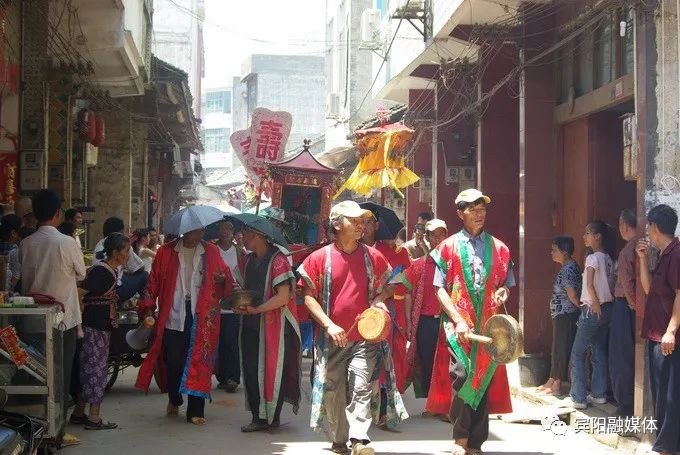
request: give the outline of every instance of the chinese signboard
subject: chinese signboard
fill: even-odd
[[[5,204],[12,205],[16,202],[18,190],[17,185],[18,176],[17,163],[17,154],[10,152],[8,153],[0,153],[0,203]]]
[[[280,161],[284,155],[288,138],[292,127],[292,114],[282,111],[274,111],[264,108],[256,108],[253,113],[250,129],[235,132],[231,135],[230,140],[235,153],[246,169],[251,179],[256,185],[260,183],[260,178],[266,174],[267,163]]]

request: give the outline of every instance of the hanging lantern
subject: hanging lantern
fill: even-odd
[[[93,145],[99,147],[103,145],[105,140],[105,123],[104,119],[101,115],[97,115],[95,122],[95,136],[92,142]]]
[[[82,109],[78,112],[78,116],[76,128],[80,138],[84,142],[91,142],[94,140],[96,132],[96,127],[95,116],[93,112],[86,109]]]

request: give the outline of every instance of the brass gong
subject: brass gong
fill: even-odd
[[[523,333],[519,324],[513,317],[503,314],[499,314],[489,318],[483,328],[483,335],[479,335],[470,333],[466,337],[471,341],[478,342],[484,345],[487,352],[496,363],[506,364],[512,362],[522,355],[523,349]]]

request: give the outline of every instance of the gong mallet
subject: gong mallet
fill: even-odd
[[[487,352],[494,361],[501,364],[511,363],[521,356],[523,351],[523,333],[517,321],[509,315],[499,314],[489,318],[483,328],[482,335],[471,333],[466,334],[466,338],[470,341],[479,343],[483,345]]]

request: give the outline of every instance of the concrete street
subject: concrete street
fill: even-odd
[[[187,455],[248,454],[331,454],[325,434],[313,432],[309,427],[309,384],[307,375],[303,381],[304,399],[298,416],[291,415],[289,407],[284,407],[282,427],[275,431],[245,435],[240,432],[240,426],[249,422],[249,416],[244,407],[244,398],[241,388],[238,393],[231,395],[221,390],[214,390],[212,403],[205,405],[208,424],[204,427],[196,427],[184,422],[184,417],[168,418],[164,416],[167,399],[153,385],[151,394],[145,396],[132,387],[137,370],[131,369],[125,371],[103,403],[103,418],[120,424],[118,429],[109,431],[89,431],[69,425],[68,431],[82,438],[82,445],[66,448],[62,451],[63,455],[98,454],[183,454]],[[566,435],[557,435],[538,424],[518,424],[492,420],[490,438],[483,448],[487,454],[529,455],[560,454],[611,454],[620,453],[598,443],[585,434],[574,434],[570,428]],[[431,418],[420,417],[425,400],[416,400],[408,392],[405,401],[411,416],[396,433],[382,431],[376,428],[372,430],[373,446],[379,454],[395,454],[410,455],[451,453],[450,424]],[[515,412],[537,412],[534,406],[522,401],[514,401]]]

